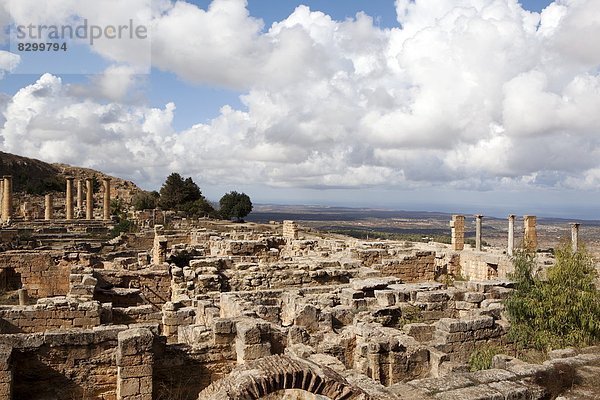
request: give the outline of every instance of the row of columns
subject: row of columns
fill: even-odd
[[[73,187],[74,177],[67,177],[66,196],[66,220],[72,220],[74,215],[73,192]],[[86,215],[85,219],[90,220],[94,219],[93,212],[94,208],[93,203],[93,178],[86,178]],[[110,199],[111,201],[110,192],[110,178],[103,178],[104,195],[103,198],[103,220],[110,220]],[[78,209],[83,209],[83,183],[80,179],[77,184],[77,205]]]
[[[459,251],[464,249],[464,235],[465,217],[462,215],[453,215],[450,223],[451,231],[451,243],[453,251]],[[524,245],[526,249],[535,251],[538,245],[536,228],[537,220],[536,216],[531,216],[527,215],[523,217],[524,219]],[[515,220],[516,216],[512,214],[508,216],[508,241],[507,252],[509,256],[513,255],[515,246],[514,239]],[[475,240],[475,251],[481,251],[482,235],[482,215],[475,215],[475,223],[476,227]],[[573,252],[578,251],[579,245],[579,223],[571,223],[571,239]]]
[[[12,176],[4,176],[0,182],[0,198],[2,223],[9,222],[13,215],[12,196]],[[74,220],[73,187],[74,177],[66,177],[66,220]],[[86,219],[90,220],[94,219],[93,212],[94,208],[93,201],[93,178],[86,178]],[[103,220],[110,220],[110,202],[111,198],[110,189],[110,178],[103,178],[104,193],[103,194]],[[45,196],[45,220],[51,220],[54,218],[53,211],[53,197],[50,193]],[[83,181],[79,180],[77,184],[77,208],[83,209]]]

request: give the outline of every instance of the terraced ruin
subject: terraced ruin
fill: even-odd
[[[13,203],[10,177],[3,178],[2,241],[4,248],[0,255],[0,285],[4,292],[0,315],[0,399],[120,399],[125,400],[182,399],[550,399],[570,390],[576,398],[594,398],[576,388],[600,377],[600,348],[554,351],[544,363],[528,363],[506,355],[494,356],[492,369],[469,372],[468,361],[474,350],[488,346],[509,346],[503,300],[511,293],[514,284],[508,280],[514,243],[515,217],[510,216],[506,248],[482,247],[480,215],[475,248],[464,245],[464,216],[454,216],[447,230],[452,233],[452,244],[361,240],[307,230],[293,221],[237,224],[210,219],[188,220],[155,210],[136,214],[137,233],[108,236],[114,224],[108,208],[112,193],[108,178],[101,192],[87,197],[84,213],[82,189],[74,201],[74,179],[67,178],[67,199],[46,199],[46,212],[33,214]],[[536,249],[535,216],[524,217],[525,245]],[[579,225],[572,225],[573,245],[577,249]],[[550,256],[539,258],[540,267],[553,262]]]

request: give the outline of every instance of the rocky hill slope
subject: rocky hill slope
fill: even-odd
[[[5,175],[13,175],[13,191],[19,193],[33,195],[41,195],[50,192],[64,192],[66,187],[65,176],[72,176],[76,179],[94,178],[96,187],[100,185],[104,177],[111,177],[111,186],[113,197],[117,196],[128,202],[134,194],[141,190],[133,182],[114,177],[92,169],[71,166],[64,164],[51,164],[38,160],[3,152],[0,152],[0,176]]]

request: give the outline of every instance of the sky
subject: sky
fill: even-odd
[[[171,171],[192,177],[209,199],[216,200],[228,190],[246,191],[255,203],[312,204],[471,213],[501,216],[511,213],[600,220],[600,42],[590,39],[600,37],[600,2],[596,0],[363,0],[211,0],[180,1],[160,0],[12,0],[0,2],[0,98],[0,150],[52,162],[61,162],[92,168],[133,181],[145,189],[156,190]],[[146,37],[53,40],[68,45],[68,51],[24,52],[17,46],[30,40],[17,37],[17,26],[80,26],[84,20],[101,29],[127,24],[148,29]]]

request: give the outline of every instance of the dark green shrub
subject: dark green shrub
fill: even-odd
[[[546,350],[571,346],[585,346],[600,343],[600,293],[594,285],[596,274],[592,258],[584,249],[574,253],[569,245],[565,245],[555,250],[556,264],[548,269],[546,281],[532,275],[535,268],[535,255],[525,252],[517,252],[514,258],[515,270],[511,277],[516,283],[516,291],[504,302],[512,325],[509,333],[510,337],[520,347],[531,347],[541,350]]]

